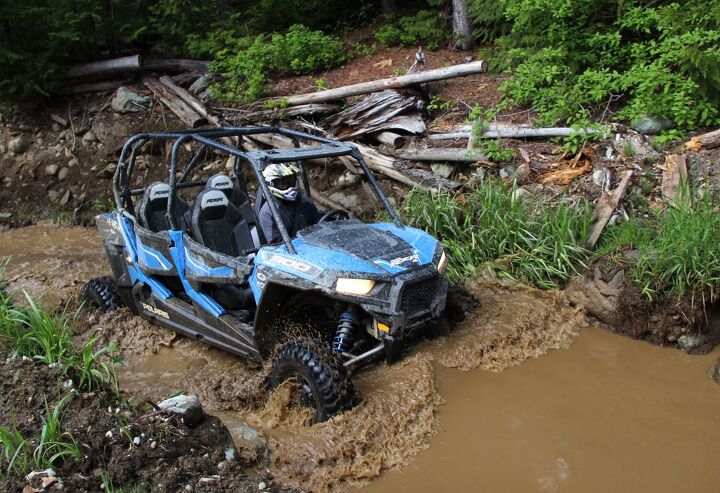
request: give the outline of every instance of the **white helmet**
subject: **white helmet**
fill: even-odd
[[[269,187],[270,192],[275,196],[282,200],[293,201],[297,198],[298,189],[297,180],[297,175],[300,171],[299,167],[292,163],[280,163],[278,164],[271,164],[265,167],[262,172],[263,176]]]

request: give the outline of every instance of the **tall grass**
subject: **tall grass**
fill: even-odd
[[[688,200],[677,202],[666,210],[654,213],[649,219],[633,219],[620,225],[609,228],[598,250],[598,254],[615,254],[631,249],[639,250],[639,259],[630,267],[630,275],[650,301],[654,301],[670,295],[707,295],[713,301],[717,299],[720,282],[720,196],[707,194],[693,204]]]
[[[62,421],[65,407],[68,401],[75,396],[72,394],[67,394],[57,402],[55,406],[51,409],[46,400],[45,403],[45,415],[43,418],[43,425],[38,442],[33,454],[33,457],[36,467],[43,468],[56,466],[58,463],[68,459],[81,459],[83,455],[76,441],[70,433],[63,428]]]
[[[489,270],[499,277],[517,280],[543,288],[557,288],[573,274],[579,266],[583,266],[588,254],[584,247],[587,238],[590,215],[589,206],[584,202],[578,202],[573,206],[561,204],[554,206],[531,204],[518,197],[514,187],[508,187],[501,183],[488,182],[469,193],[429,192],[418,189],[412,190],[405,203],[403,213],[411,225],[424,229],[442,241],[449,258],[448,278],[458,280],[483,270]]]
[[[19,476],[23,476],[29,471],[33,464],[32,460],[33,456],[30,447],[30,441],[19,432],[16,426],[11,428],[0,427],[0,462],[3,468],[3,472],[8,475],[13,474]]]

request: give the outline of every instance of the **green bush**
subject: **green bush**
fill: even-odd
[[[392,46],[425,45],[431,50],[436,49],[450,38],[447,23],[439,16],[438,12],[430,10],[421,10],[414,15],[402,17],[378,29],[375,34],[378,41],[385,46]]]
[[[474,29],[474,35],[479,43],[489,43],[507,32],[510,26],[505,14],[505,2],[496,0],[469,0],[468,5],[469,11],[473,21]]]
[[[513,71],[501,88],[505,95],[505,105],[530,105],[539,113],[541,123],[581,123],[604,117],[619,120],[634,120],[647,114],[673,120],[677,129],[683,130],[720,123],[720,115],[717,104],[720,91],[720,28],[717,20],[720,15],[720,1],[678,4],[666,0],[652,3],[583,0],[574,2],[563,0],[505,0],[506,14],[512,23],[512,32],[498,40]],[[620,104],[618,113],[612,113],[615,101]]]
[[[261,98],[266,78],[272,75],[310,73],[342,64],[346,59],[346,53],[341,42],[337,38],[326,35],[319,31],[313,31],[302,25],[294,25],[284,34],[274,34],[269,38],[263,35],[256,36],[251,44],[244,49],[227,48],[219,51],[210,68],[225,80],[210,87],[215,96],[223,100],[248,102]]]
[[[442,241],[449,258],[448,277],[452,280],[459,280],[483,270],[491,272],[500,277],[522,281],[543,288],[557,288],[587,259],[585,245],[590,217],[589,206],[584,202],[573,205],[560,205],[553,207],[537,204],[530,204],[517,197],[515,186],[508,188],[504,184],[489,182],[466,194],[455,195],[445,192],[428,192],[414,188],[403,206],[403,214],[410,224],[425,230]]]

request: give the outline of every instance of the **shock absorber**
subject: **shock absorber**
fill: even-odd
[[[340,316],[336,334],[333,340],[333,347],[334,351],[341,353],[350,351],[354,342],[354,333],[359,324],[359,322],[354,314],[350,311],[344,311]]]

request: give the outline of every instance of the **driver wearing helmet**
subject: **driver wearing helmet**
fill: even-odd
[[[297,176],[300,170],[297,165],[290,163],[269,164],[262,173],[271,194],[281,200],[276,201],[280,216],[291,238],[295,236],[299,230],[318,222],[321,215],[313,203],[299,192],[298,187]],[[272,215],[268,202],[266,201],[261,207],[259,214],[259,223],[266,240],[271,244],[282,242],[282,237]]]

